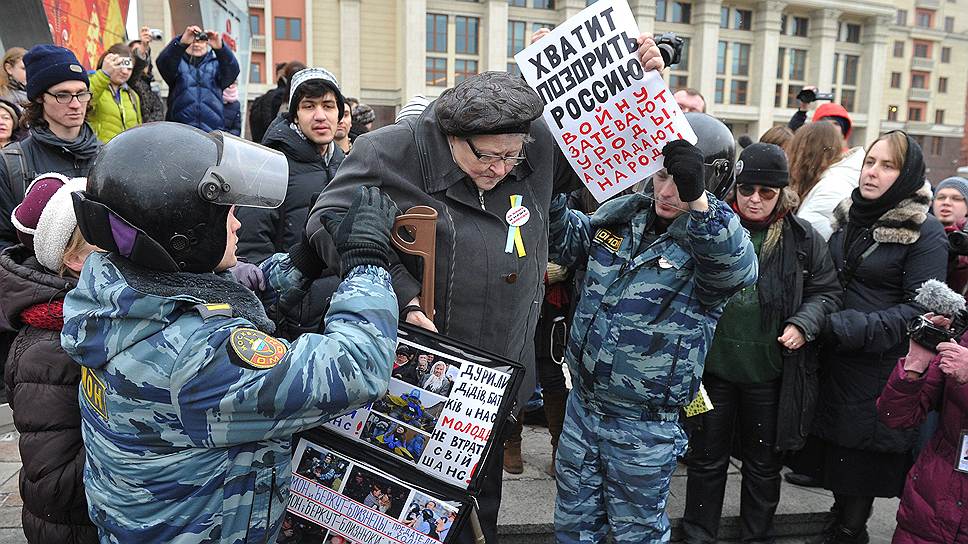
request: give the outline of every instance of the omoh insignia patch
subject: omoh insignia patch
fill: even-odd
[[[598,229],[595,234],[593,241],[604,246],[614,253],[618,251],[624,238],[616,235],[606,229]]]
[[[233,363],[244,368],[260,370],[269,369],[279,364],[287,351],[286,346],[277,339],[255,329],[239,328],[233,331],[230,337],[228,349],[229,356]]]
[[[84,397],[87,402],[89,407],[105,421],[108,421],[108,415],[105,394],[105,384],[94,372],[86,367],[81,366],[81,389]]]

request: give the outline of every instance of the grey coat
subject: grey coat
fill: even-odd
[[[360,185],[377,185],[391,197],[403,213],[417,204],[434,207],[439,213],[436,231],[435,314],[432,318],[440,333],[522,363],[526,368],[526,379],[519,392],[519,407],[531,394],[535,384],[534,335],[544,293],[543,281],[548,259],[548,212],[552,195],[576,188],[581,182],[559,150],[543,120],[533,122],[530,136],[535,140],[524,147],[527,160],[518,165],[500,185],[483,194],[484,210],[476,186],[454,162],[446,137],[437,126],[433,103],[420,115],[363,135],[342,164],[335,178],[325,187],[311,213],[307,232],[326,263],[338,263],[338,254],[320,219],[324,213],[343,213],[351,204]],[[391,256],[392,281],[401,308],[420,292],[421,267],[418,259],[402,254]],[[530,219],[521,229],[526,256],[519,258],[516,253],[504,253],[509,226],[505,221],[511,195],[522,195],[522,203],[530,212]]]

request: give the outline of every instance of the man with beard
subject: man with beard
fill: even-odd
[[[23,199],[28,183],[40,174],[54,172],[69,177],[86,177],[100,146],[92,129],[85,121],[86,108],[92,97],[87,74],[73,53],[68,49],[51,45],[39,45],[32,48],[23,58],[28,80],[26,89],[29,102],[24,110],[24,116],[30,127],[27,138],[3,148],[0,164],[0,249],[17,243],[18,239],[11,218],[12,209]]]
[[[431,392],[444,396],[448,395],[453,384],[452,380],[446,375],[447,369],[446,363],[439,361],[434,364],[431,372],[424,377],[422,384],[423,388]]]

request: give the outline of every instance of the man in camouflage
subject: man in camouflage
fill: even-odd
[[[84,237],[110,253],[94,253],[86,262],[76,288],[65,299],[62,345],[82,367],[81,416],[87,459],[84,478],[92,521],[98,526],[102,542],[275,542],[285,510],[291,473],[291,435],[375,400],[386,391],[396,342],[397,306],[387,270],[388,233],[397,209],[375,189],[362,190],[342,222],[334,218],[330,224],[345,253],[342,283],[333,297],[322,334],[304,334],[291,343],[271,337],[272,325],[256,295],[221,272],[234,264],[237,221],[229,205],[255,202],[276,206],[285,195],[286,169],[264,148],[174,123],[154,123],[123,133],[106,146],[90,175],[87,191],[75,195]],[[303,279],[323,269],[308,244],[298,244],[288,253],[271,256],[252,277],[264,282],[265,304],[272,304]],[[227,182],[207,193],[206,178],[212,170]],[[220,155],[252,162],[235,168],[219,161]],[[166,192],[144,189],[156,179],[166,179]],[[192,232],[194,244],[180,244],[182,232]],[[117,166],[132,162],[141,174]],[[282,193],[265,184],[281,183]],[[244,179],[247,170],[257,177]]]
[[[575,384],[570,396],[556,460],[558,493],[554,518],[558,543],[604,543],[610,527],[615,543],[666,542],[669,538],[669,522],[664,512],[671,476],[688,440],[678,422],[680,408],[693,400],[699,388],[705,354],[728,296],[756,281],[756,255],[745,231],[730,208],[704,189],[703,154],[695,147],[680,139],[665,146],[665,170],[655,175],[645,194],[637,193],[605,203],[592,217],[567,209],[561,196],[552,205],[550,229],[551,260],[567,266],[587,260],[587,271],[565,356]]]

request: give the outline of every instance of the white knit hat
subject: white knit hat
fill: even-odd
[[[63,262],[64,252],[75,230],[77,223],[71,193],[77,191],[83,191],[86,187],[86,178],[74,178],[69,180],[59,189],[51,197],[44,208],[34,233],[34,249],[37,260],[46,268],[53,271],[59,270]]]

